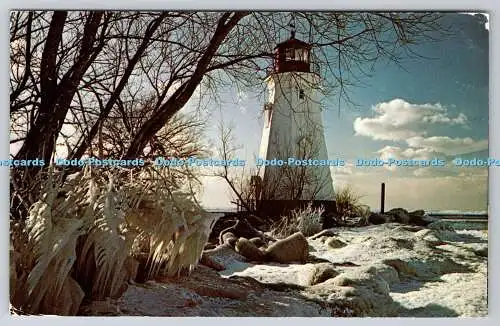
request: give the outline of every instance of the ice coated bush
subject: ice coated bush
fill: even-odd
[[[43,187],[41,199],[34,204],[29,211],[29,215],[20,232],[11,232],[12,269],[15,285],[11,290],[11,302],[14,307],[26,313],[57,314],[76,314],[84,294],[90,298],[100,300],[110,297],[119,296],[129,277],[124,266],[126,259],[144,253],[148,258],[146,277],[150,279],[162,272],[172,276],[183,270],[192,270],[197,264],[215,221],[205,216],[194,197],[192,175],[185,171],[160,170],[153,167],[144,167],[136,176],[119,169],[104,170],[87,168],[63,183],[60,174],[50,170]]]
[[[321,207],[317,208],[313,208],[310,203],[305,209],[299,210],[294,210],[292,213],[292,218],[297,221],[297,225],[298,231],[302,232],[306,236],[310,236],[315,234],[321,231],[322,227],[321,216],[325,210]]]
[[[281,220],[272,227],[272,232],[275,237],[284,238],[296,232],[300,232],[306,236],[311,236],[321,231],[322,227],[322,215],[325,210],[321,207],[313,208],[311,202],[306,208],[293,210],[290,214],[281,218]]]

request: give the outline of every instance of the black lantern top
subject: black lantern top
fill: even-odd
[[[311,45],[301,40],[295,39],[295,33],[292,32],[291,38],[279,44],[275,47],[275,55],[273,69],[274,73],[293,72],[310,72]]]

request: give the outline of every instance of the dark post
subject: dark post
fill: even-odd
[[[385,199],[385,183],[382,183],[381,186],[381,207],[380,212],[383,213],[384,213]]]

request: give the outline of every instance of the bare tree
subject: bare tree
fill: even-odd
[[[423,13],[332,12],[187,12],[13,11],[10,16],[11,100],[10,116],[11,142],[19,145],[19,150],[13,154],[15,159],[30,159],[39,158],[49,162],[58,143],[68,144],[68,158],[79,158],[92,152],[97,143],[99,155],[119,155],[124,159],[142,157],[146,148],[156,147],[160,142],[157,135],[191,99],[205,95],[217,97],[217,90],[235,83],[240,87],[259,87],[271,64],[275,42],[288,36],[290,19],[294,17],[296,32],[316,48],[316,63],[328,69],[322,90],[348,99],[347,87],[360,81],[360,77],[369,74],[364,67],[383,58],[398,62],[403,55],[414,55],[412,46],[419,42],[431,40],[442,31],[438,14]],[[113,150],[106,154],[101,145],[107,136],[104,130],[121,118],[123,133],[115,132],[113,138],[120,134],[119,150]],[[19,187],[36,192],[37,168],[24,171],[14,170],[13,177]]]
[[[235,196],[236,202],[244,207],[246,211],[251,212],[256,211],[251,200],[253,195],[248,187],[247,181],[245,178],[245,171],[244,167],[238,167],[227,164],[223,164],[220,168],[216,168],[213,175],[222,178],[228,185],[231,188],[233,196]],[[230,126],[226,126],[223,120],[220,120],[218,127],[219,137],[218,141],[219,143],[217,147],[218,157],[223,161],[227,162],[236,159],[236,153],[239,147],[235,145],[233,130]],[[235,173],[238,169],[240,173]]]

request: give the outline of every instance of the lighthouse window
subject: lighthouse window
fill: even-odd
[[[305,94],[303,89],[300,89],[299,92],[299,99],[303,99],[305,98]]]
[[[285,54],[286,60],[289,61],[294,60],[294,50],[292,49],[286,49]]]

